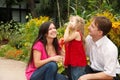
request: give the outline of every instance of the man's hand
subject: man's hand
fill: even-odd
[[[80,79],[77,80],[89,80],[89,74],[85,74],[87,75],[84,75],[78,78]]]

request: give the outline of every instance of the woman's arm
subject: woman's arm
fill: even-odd
[[[40,59],[41,55],[41,52],[37,51],[38,50],[33,50],[33,57],[34,63],[36,68],[38,68],[47,63],[51,61],[53,61],[57,62],[62,60],[62,56],[56,56],[50,57],[46,59],[42,60]]]

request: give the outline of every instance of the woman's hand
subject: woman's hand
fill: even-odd
[[[50,57],[52,61],[59,62],[63,61],[63,57],[59,55],[51,57]]]

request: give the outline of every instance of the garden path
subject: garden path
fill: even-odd
[[[23,62],[14,60],[8,59],[1,57],[0,58],[0,80],[26,80],[25,75],[24,73],[26,64]]]

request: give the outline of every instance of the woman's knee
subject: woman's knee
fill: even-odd
[[[58,68],[57,63],[55,62],[50,62],[46,65],[48,65],[48,69],[49,68],[52,70],[57,70]]]

